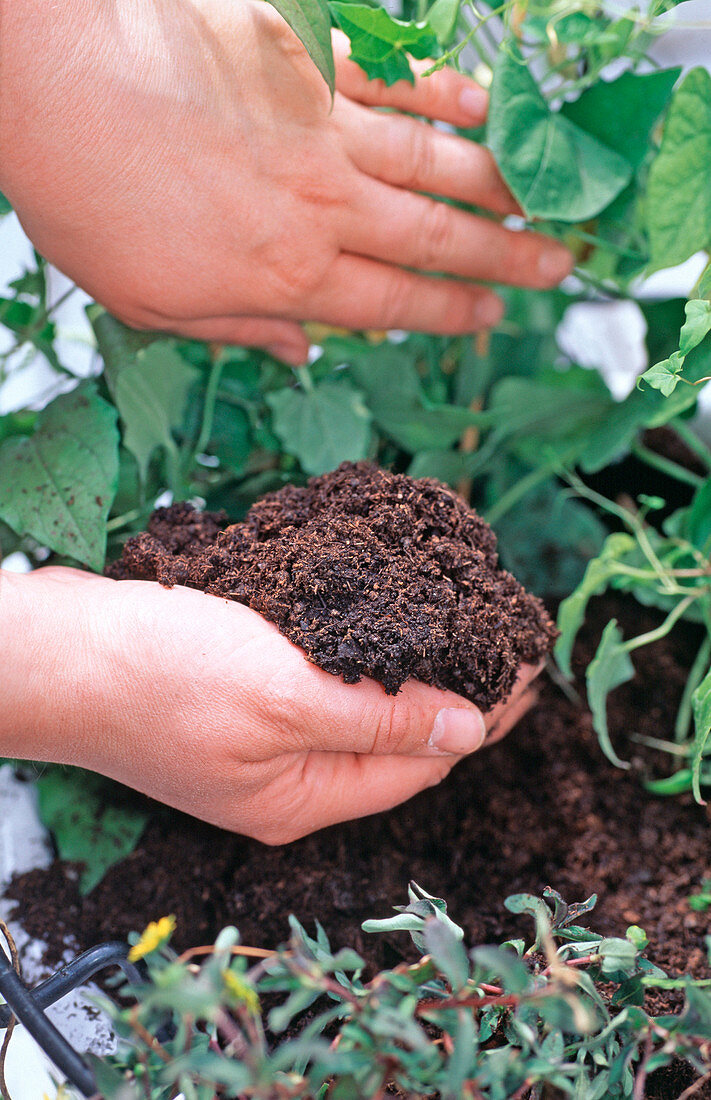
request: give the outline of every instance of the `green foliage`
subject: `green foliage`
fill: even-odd
[[[321,925],[312,938],[292,916],[290,942],[255,962],[234,928],[225,928],[201,966],[191,965],[190,954],[179,958],[151,928],[136,942],[147,958],[150,978],[139,987],[123,990],[136,998],[136,1007],[105,1002],[120,1039],[118,1053],[91,1062],[105,1100],[166,1099],[179,1090],[187,1097],[211,1100],[216,1091],[224,1097],[370,1100],[394,1090],[417,1097],[435,1095],[452,1100],[470,1096],[496,1100],[555,1090],[570,1097],[609,1098],[641,1096],[648,1073],[678,1057],[686,1060],[700,1076],[710,1070],[707,1036],[711,1035],[711,994],[708,980],[669,977],[646,958],[647,936],[635,925],[620,937],[602,937],[581,923],[595,906],[596,896],[571,906],[549,887],[542,898],[523,894],[506,899],[508,910],[533,917],[537,934],[527,949],[523,940],[492,946],[466,947],[461,929],[446,916],[446,903],[411,884],[409,904],[393,920],[366,922],[370,931],[409,930],[419,957],[363,981],[363,961],[350,948],[334,952]],[[682,989],[686,1001],[679,1014],[651,1017],[643,1006],[646,989]]]
[[[327,380],[305,389],[282,389],[267,395],[267,401],[274,415],[273,427],[286,452],[295,456],[306,473],[316,475],[331,470],[342,461],[363,459],[367,456],[371,437],[370,428],[371,414],[359,392],[346,380]]]
[[[573,477],[573,483],[582,496],[595,501],[622,522],[629,530],[608,536],[600,554],[589,563],[583,581],[561,604],[558,620],[560,633],[555,652],[561,672],[570,677],[572,645],[584,619],[587,602],[610,587],[633,594],[640,602],[666,613],[658,627],[625,641],[614,619],[606,625],[595,656],[587,670],[588,697],[601,747],[614,763],[625,766],[612,748],[607,722],[607,695],[635,675],[629,654],[638,648],[663,639],[683,617],[702,623],[706,632],[690,674],[679,709],[674,742],[654,739],[655,747],[668,750],[674,760],[683,764],[673,776],[646,783],[649,789],[660,794],[673,794],[692,789],[698,802],[703,802],[700,786],[711,782],[709,759],[711,727],[711,572],[708,555],[711,532],[711,479],[698,478],[698,487],[690,504],[674,513],[665,523],[663,533],[647,522],[647,511],[665,503],[654,498],[640,498],[640,509],[625,508],[602,499]]]
[[[10,436],[0,446],[0,517],[20,535],[28,534],[53,550],[98,570],[103,567],[106,538],[106,523],[117,486],[118,474],[118,436],[115,410],[95,393],[90,384],[55,400],[39,417],[31,435]]]
[[[711,246],[711,197],[708,186],[708,167],[711,160],[711,76],[705,69],[697,68],[689,72],[673,98],[665,125],[660,151],[650,167],[647,206],[652,267],[657,268],[680,263],[699,250]]]
[[[426,22],[403,22],[392,17],[384,8],[336,0],[330,0],[329,7],[339,26],[348,36],[351,46],[351,58],[360,65],[371,79],[380,78],[389,86],[402,79],[414,84],[414,78],[408,60],[408,55],[421,59],[434,56],[438,51],[437,37],[432,27]]]
[[[52,833],[60,858],[85,864],[79,882],[81,894],[88,894],[101,880],[108,869],[132,852],[148,820],[147,814],[132,807],[107,800],[109,785],[99,776],[74,768],[52,766],[45,769],[36,782],[38,791],[40,816],[44,824]]]
[[[631,178],[632,170],[629,161],[580,127],[562,112],[552,110],[537,85],[526,63],[518,51],[511,48],[500,50],[495,64],[487,128],[487,139],[506,182],[528,217],[570,222],[584,221],[594,216],[609,205]]]

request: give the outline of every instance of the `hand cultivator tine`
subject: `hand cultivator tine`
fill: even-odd
[[[79,1054],[45,1015],[44,1009],[81,984],[100,970],[116,965],[121,967],[129,981],[134,983],[143,981],[143,970],[128,961],[128,946],[119,942],[109,942],[90,949],[68,963],[53,975],[32,990],[28,989],[12,966],[4,951],[0,949],[0,993],[7,1003],[0,1007],[0,1028],[6,1028],[12,1015],[24,1026],[52,1061],[80,1091],[86,1098],[96,1095],[96,1084],[92,1072]]]

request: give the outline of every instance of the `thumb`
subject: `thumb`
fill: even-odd
[[[301,749],[330,752],[345,752],[381,756],[458,757],[472,753],[482,746],[491,727],[500,726],[503,712],[513,709],[538,670],[528,666],[522,666],[510,697],[485,716],[476,706],[456,694],[409,680],[395,696],[387,696],[380,685],[371,680],[364,680],[355,685],[346,685],[304,661],[303,670],[310,682],[310,690],[294,690],[295,684],[291,682],[289,717],[292,736],[296,733]]]

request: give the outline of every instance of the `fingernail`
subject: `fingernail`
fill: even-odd
[[[288,363],[295,366],[301,365],[306,361],[307,355],[301,346],[285,343],[276,343],[267,345],[266,350],[272,357]]]
[[[443,754],[466,755],[474,752],[482,746],[486,738],[486,729],[483,717],[477,709],[446,708],[439,711],[436,717],[428,744],[434,750]]]
[[[567,249],[559,248],[549,248],[540,255],[538,263],[538,274],[545,283],[557,284],[570,274],[574,265],[574,259],[572,255]]]
[[[488,96],[485,90],[475,85],[469,85],[460,92],[459,99],[459,106],[462,112],[470,117],[474,123],[479,123],[483,121],[486,115],[488,104]]]
[[[478,327],[483,328],[489,328],[498,324],[502,318],[504,311],[504,306],[501,300],[493,296],[490,298],[486,298],[478,303],[478,311],[476,317]]]

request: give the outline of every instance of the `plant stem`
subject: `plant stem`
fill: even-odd
[[[674,741],[679,743],[685,740],[688,734],[692,716],[692,696],[704,676],[711,658],[711,637],[707,634],[701,644],[686,681],[675,724],[674,733]]]
[[[671,425],[678,435],[706,466],[711,471],[711,450],[683,420],[677,418],[671,421]]]
[[[212,364],[205,393],[201,428],[193,450],[192,459],[193,463],[197,454],[203,454],[211,438],[217,392],[224,364],[219,357]]]
[[[621,648],[628,653],[645,645],[651,644],[666,637],[676,622],[685,612],[698,596],[694,594],[686,597],[673,609],[659,627],[636,637],[622,644]]]
[[[638,441],[632,444],[631,450],[636,457],[650,466],[667,475],[696,488],[703,484],[705,479],[673,461],[656,453]]]

